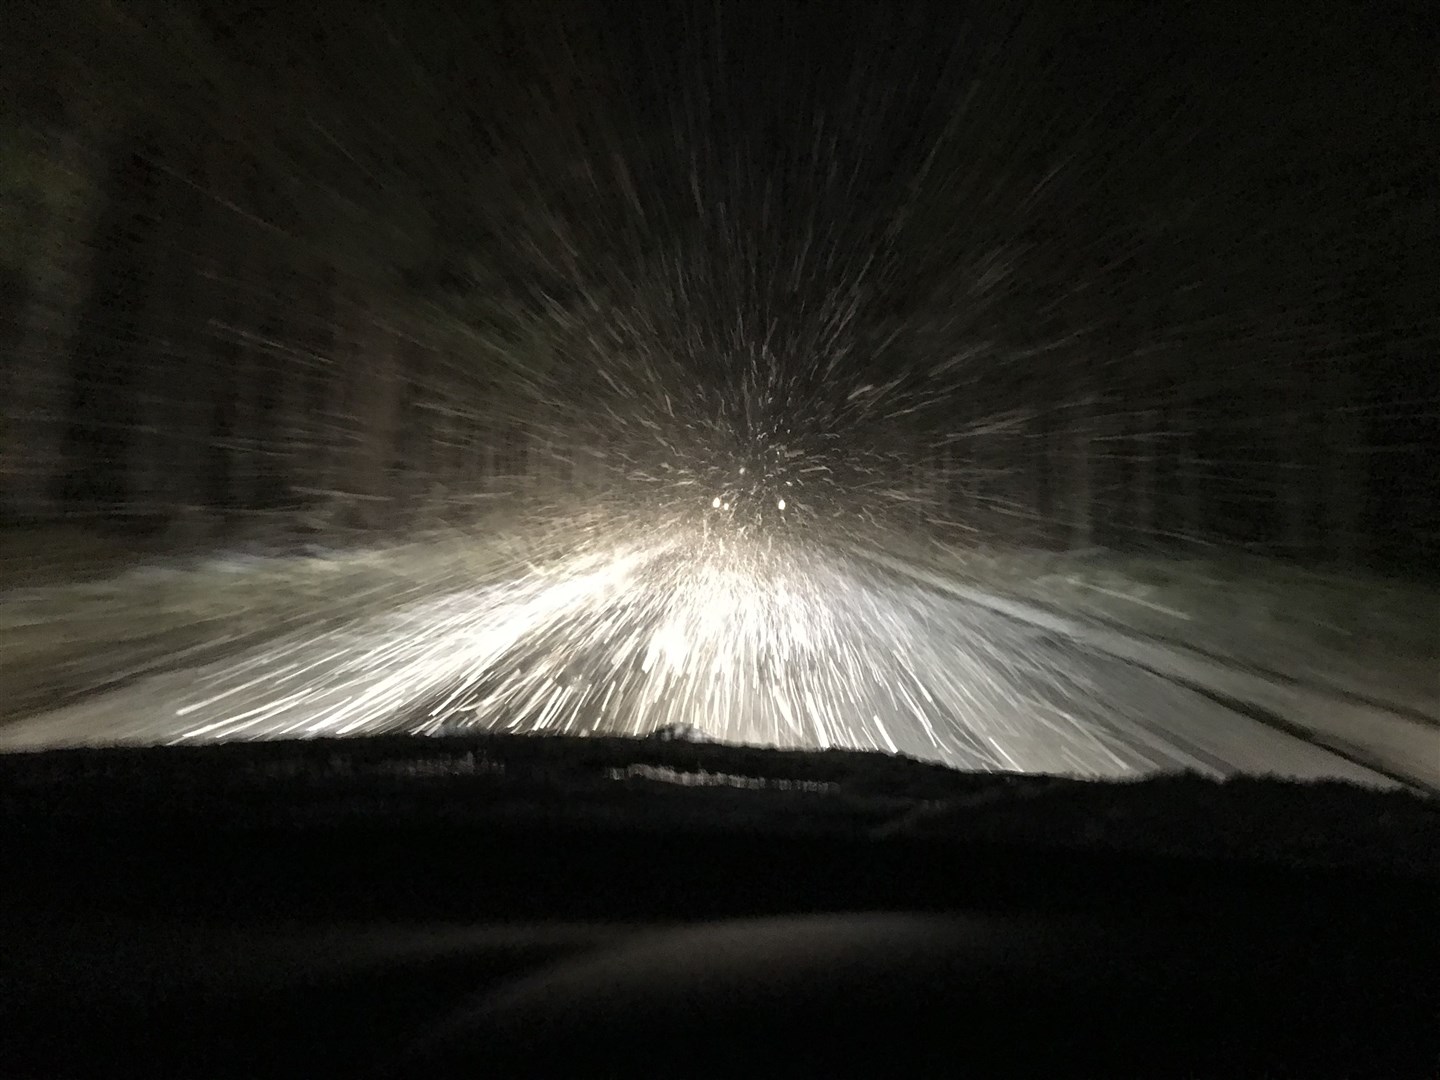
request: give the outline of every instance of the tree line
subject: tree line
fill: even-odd
[[[1228,545],[1348,564],[1430,558],[1440,540],[1436,356],[1437,194],[1422,153],[1410,146],[1207,143],[1246,103],[1226,96],[1179,106],[1136,73],[1095,121],[1092,65],[1051,55],[1074,25],[984,27],[965,63],[937,55],[935,80],[908,92],[856,88],[838,64],[830,86],[783,61],[815,34],[801,14],[753,28],[751,54],[716,58],[709,5],[684,6],[663,46],[634,35],[604,6],[497,4],[467,15],[458,5],[379,5],[342,23],[286,6],[72,3],[24,5],[3,53],[3,264],[0,268],[0,512],[11,522],[130,519],[210,535],[259,521],[395,529],[464,513],[498,492],[577,489],[675,476],[719,429],[756,428],[749,403],[762,397],[848,488],[817,491],[981,538],[1075,547]],[[939,36],[922,25],[894,31],[913,49]],[[854,66],[877,64],[869,34],[857,36]],[[754,90],[755,70],[787,72],[768,95]],[[988,45],[1001,31],[1032,69]]]

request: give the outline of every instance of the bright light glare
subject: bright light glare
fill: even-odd
[[[1088,720],[1092,704],[1075,690],[1086,669],[1035,645],[1032,633],[933,591],[901,587],[858,561],[770,534],[713,536],[684,525],[625,540],[597,534],[570,558],[480,585],[465,581],[398,609],[389,607],[317,637],[309,630],[169,680],[160,677],[56,713],[51,722],[94,730],[102,713],[115,737],[149,742],[355,734],[401,730],[419,733],[494,732],[643,735],[668,725],[687,724],[718,740],[788,747],[847,747],[897,752],[967,768],[1118,776],[1146,770],[1156,762],[1204,769],[1181,749],[1135,744]],[[1094,710],[1111,719],[1128,715],[1125,701],[1091,691]]]

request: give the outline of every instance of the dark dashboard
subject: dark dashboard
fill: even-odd
[[[771,752],[653,740],[485,738],[58,751],[1,760],[0,1073],[6,1076],[208,1076],[859,1075],[1435,1076],[1440,1065],[1440,813],[1429,799],[1350,787],[1174,777],[1124,784],[977,775],[868,754]]]

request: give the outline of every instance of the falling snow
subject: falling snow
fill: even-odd
[[[163,537],[148,559],[210,550],[209,576],[269,581],[245,560],[247,544],[283,561],[313,544],[305,588],[227,607],[215,621],[114,598],[102,633],[57,591],[14,599],[5,633],[66,637],[76,694],[0,727],[0,745],[478,731],[643,734],[688,726],[707,738],[777,746],[873,748],[978,769],[1120,776],[1162,768],[1358,776],[1366,770],[1141,670],[865,560],[936,540],[995,559],[1127,553],[1207,561],[1221,581],[1229,554],[1330,567],[1338,580],[1427,568],[1440,535],[1440,492],[1431,469],[1437,402],[1433,196],[1420,188],[1423,48],[1352,48],[1393,33],[1379,22],[1321,29],[1247,21],[1248,45],[1203,9],[1176,20],[1100,4],[1051,15],[1031,6],[668,4],[637,21],[624,5],[379,5],[339,27],[300,10],[137,4],[38,35],[23,69],[35,84],[73,85],[54,117],[12,131],[18,234],[0,430],[0,520],[31,526],[119,521]],[[328,553],[387,546],[385,586],[320,585]],[[489,548],[519,543],[477,573],[415,555],[416,546]],[[152,638],[193,659],[179,665],[125,646]],[[1302,627],[1306,647],[1340,633],[1315,617]],[[1435,642],[1409,640],[1409,660],[1429,663]],[[1187,618],[1183,597],[1149,606]]]

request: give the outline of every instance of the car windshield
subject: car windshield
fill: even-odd
[[[10,9],[0,58],[0,749],[415,733],[663,736],[795,749],[858,748],[984,771],[1122,778],[1163,771],[1262,773],[1440,790],[1440,321],[1434,24],[1421,3],[1332,3],[1319,8],[1018,3],[424,2],[327,11],[314,5],[65,0]]]

